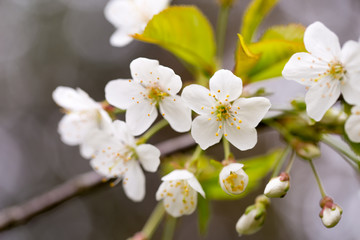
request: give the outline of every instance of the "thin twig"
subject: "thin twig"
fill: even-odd
[[[69,180],[64,183],[41,195],[35,197],[22,204],[13,206],[0,211],[0,231],[12,228],[25,223],[29,221],[33,218],[41,214],[50,210],[72,198],[79,195],[83,195],[102,186],[109,185],[102,181],[102,177],[95,172],[91,171],[80,175],[74,178]],[[160,150],[163,157],[170,154],[190,147],[195,145],[194,141],[191,136],[187,134],[160,143],[155,146]]]

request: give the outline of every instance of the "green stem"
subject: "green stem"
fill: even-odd
[[[316,170],[312,160],[308,160],[310,164],[315,177],[318,185],[319,187],[320,192],[322,196],[323,197],[327,196],[326,195],[325,191],[323,187],[319,176]]]
[[[230,7],[228,6],[221,6],[219,10],[218,18],[217,23],[216,33],[217,47],[217,57],[219,62],[219,66],[223,65],[222,64],[221,62],[223,57],[224,48],[226,32],[227,24],[229,15]]]
[[[274,170],[272,174],[271,178],[278,176],[280,172],[282,166],[288,155],[291,150],[291,146],[289,144],[283,152],[279,159],[278,159],[274,168]]]
[[[291,155],[291,156],[289,161],[286,167],[285,172],[289,174],[289,173],[291,169],[295,159],[296,153],[293,149]]]
[[[352,165],[355,169],[360,170],[360,157],[355,154],[347,144],[346,144],[342,141],[331,136],[327,134],[323,134],[325,135],[322,135],[322,140],[324,143],[332,148],[342,156],[346,161]]]
[[[164,230],[163,235],[163,240],[171,240],[173,239],[174,231],[175,233],[176,221],[177,219],[169,215],[167,215],[165,222]]]
[[[154,125],[138,140],[138,144],[141,144],[146,142],[156,133],[163,128],[168,125],[168,122],[164,119],[162,119],[162,120],[158,122]]]
[[[224,155],[224,160],[230,159],[229,158],[231,154],[230,149],[230,145],[228,141],[224,136],[222,140],[223,141]]]
[[[147,238],[145,239],[150,239],[157,228],[163,217],[165,212],[165,209],[162,202],[163,201],[159,202],[151,214],[151,215],[144,226],[142,230],[143,235]]]

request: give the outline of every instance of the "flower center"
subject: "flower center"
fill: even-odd
[[[231,106],[222,104],[221,104],[217,106],[216,107],[216,116],[218,121],[221,121],[226,120],[231,117],[231,113],[230,112]]]
[[[233,172],[230,172],[230,174],[227,178],[223,180],[223,182],[227,190],[232,193],[236,194],[241,193],[244,189],[244,181],[241,176]]]
[[[346,70],[342,64],[338,61],[337,61],[333,63],[329,63],[329,67],[328,72],[332,77],[333,78],[341,81],[342,80],[343,80],[345,73],[346,75]]]
[[[164,98],[165,97],[169,95],[168,93],[162,91],[159,87],[155,86],[152,86],[148,87],[148,97],[152,103],[159,104]]]

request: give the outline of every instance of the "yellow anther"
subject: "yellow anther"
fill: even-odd
[[[220,134],[216,133],[215,135],[218,136]]]
[[[220,90],[216,91],[219,93],[220,93]]]
[[[240,130],[240,128],[241,127],[237,126],[237,129]]]

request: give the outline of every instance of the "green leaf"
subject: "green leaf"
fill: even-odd
[[[211,176],[208,173],[207,178],[203,179],[200,175],[199,179],[204,190],[206,194],[206,198],[209,200],[229,200],[241,198],[245,196],[253,190],[259,185],[261,181],[274,167],[276,161],[280,158],[283,151],[282,149],[278,149],[270,152],[270,153],[260,156],[254,157],[240,162],[244,164],[244,171],[248,174],[249,178],[249,182],[247,187],[245,191],[241,194],[237,195],[229,195],[225,193],[222,189],[219,184],[218,176],[221,168],[216,169]]]
[[[244,39],[246,43],[250,43],[252,40],[255,34],[258,27],[266,16],[276,4],[279,0],[252,0],[245,12],[242,23],[241,29],[241,33],[244,37]]]
[[[249,76],[252,82],[258,81],[269,78],[273,77],[280,76],[284,66],[293,54],[298,52],[302,52],[306,51],[303,42],[297,42],[293,41],[278,39],[268,39],[270,40],[265,40],[249,45],[250,51],[255,54],[261,54],[260,59],[254,68],[250,71]]]
[[[198,219],[198,226],[200,234],[205,235],[207,232],[209,222],[210,218],[210,208],[209,201],[200,196],[198,199],[197,211]]]
[[[288,25],[280,25],[274,26],[270,28],[265,32],[261,38],[261,40],[269,40],[271,39],[284,40],[302,43],[304,34],[305,28],[303,25],[299,24],[290,24]]]
[[[169,51],[179,58],[195,68],[200,69],[208,73],[213,73],[215,68],[215,57],[216,47],[212,27],[207,19],[196,7],[190,6],[173,6],[166,9],[153,17],[148,23],[143,33],[133,35],[134,39],[158,45]]]
[[[240,34],[239,37],[238,48],[235,57],[236,62],[235,65],[235,74],[243,79],[244,83],[259,81],[280,76],[285,65],[289,59],[294,53],[307,51],[306,50],[303,43],[303,38],[305,27],[298,24],[291,24],[284,26],[285,25],[270,27],[264,34],[259,42],[248,44],[246,44]]]
[[[242,78],[243,82],[247,82],[247,75],[250,70],[255,66],[258,61],[260,57],[260,55],[253,54],[249,49],[244,40],[243,36],[239,34],[238,33],[239,42],[238,40],[237,49],[235,55],[235,63],[234,74],[241,78]]]

